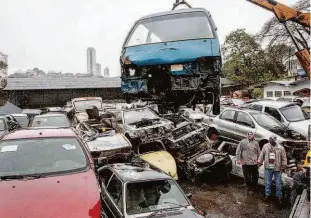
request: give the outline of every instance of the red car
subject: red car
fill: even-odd
[[[94,165],[92,159],[83,143],[77,137],[71,129],[61,128],[56,128],[52,129],[27,129],[17,130],[4,136],[0,143],[0,217],[15,218],[57,218],[100,218],[100,189],[94,171]]]

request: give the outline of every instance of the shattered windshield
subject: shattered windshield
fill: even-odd
[[[124,123],[129,124],[136,123],[142,121],[143,119],[150,120],[155,119],[159,119],[159,117],[153,112],[149,109],[147,108],[143,108],[145,109],[140,109],[129,111],[125,111],[124,114]]]
[[[185,207],[189,205],[188,201],[177,186],[172,180],[161,180],[157,181],[147,181],[131,183],[128,183],[126,187],[126,210],[128,215],[145,213],[172,208],[179,208],[185,206]]]
[[[77,111],[81,111],[85,112],[88,107],[91,106],[95,106],[99,109],[103,108],[102,107],[102,102],[99,100],[94,99],[90,100],[86,100],[76,101],[73,103],[75,108]]]
[[[134,28],[125,46],[127,47],[148,44],[164,42],[176,41],[198,39],[215,38],[209,21],[206,14],[203,12],[189,12],[187,13],[181,13],[166,15],[144,19],[138,22]]]
[[[49,173],[54,174],[67,171],[79,171],[87,166],[87,159],[81,147],[75,138],[39,138],[37,139],[26,139],[2,141],[0,145],[0,176],[22,175],[41,174]]]
[[[280,110],[280,111],[283,115],[287,121],[292,122],[302,121],[310,118],[305,116],[301,108],[299,106],[295,105],[295,106],[286,107],[278,109]]]
[[[273,117],[266,114],[259,113],[257,114],[252,114],[251,112],[251,115],[256,121],[259,125],[267,129],[272,129],[277,127],[278,128],[283,128],[284,126],[283,124],[278,121],[278,120]]]

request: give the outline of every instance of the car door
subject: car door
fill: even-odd
[[[237,114],[236,121],[235,130],[238,140],[239,141],[240,141],[245,138],[246,138],[247,134],[247,133],[251,132],[255,133],[255,125],[252,119],[247,113],[240,111]]]
[[[101,170],[99,174],[100,174],[100,178],[102,189],[102,198],[103,202],[102,206],[104,211],[108,216],[108,217],[115,218],[123,217],[123,212],[122,214],[123,208],[123,203],[122,197],[123,199],[122,183],[120,179],[108,168],[104,168],[106,169]]]
[[[223,142],[220,146],[220,149],[217,149],[223,152],[228,153],[232,162],[232,170],[231,172],[232,174],[237,176],[243,178],[243,176],[242,165],[237,163],[236,150],[237,150],[238,144],[236,143],[227,142]]]
[[[228,139],[232,139],[236,140],[235,133],[235,121],[236,115],[235,117],[236,111],[234,110],[228,109],[219,115],[217,122],[215,119],[216,126],[215,126],[219,133],[221,137]]]
[[[111,217],[117,218],[119,218],[123,217],[123,187],[122,182],[114,173],[111,178],[107,186],[106,191],[106,197],[108,205],[110,209],[110,212],[114,215]]]

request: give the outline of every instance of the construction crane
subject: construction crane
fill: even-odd
[[[274,13],[280,23],[282,23],[292,40],[297,50],[295,54],[305,72],[310,80],[310,53],[307,42],[299,31],[297,28],[299,36],[303,39],[305,45],[303,46],[298,43],[294,35],[287,26],[287,22],[290,21],[294,22],[302,26],[306,32],[310,35],[310,13],[304,13],[300,11],[285,5],[273,0],[246,0],[248,1],[270,11]]]

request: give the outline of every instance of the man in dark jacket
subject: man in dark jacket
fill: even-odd
[[[258,182],[258,174],[259,176],[258,169],[257,161],[258,159],[260,154],[260,150],[258,142],[254,140],[255,136],[252,132],[248,133],[248,134],[246,139],[244,139],[240,142],[236,151],[236,155],[238,164],[242,164],[243,173],[245,181],[247,188],[247,194],[251,193],[252,191],[256,191],[256,189]]]

